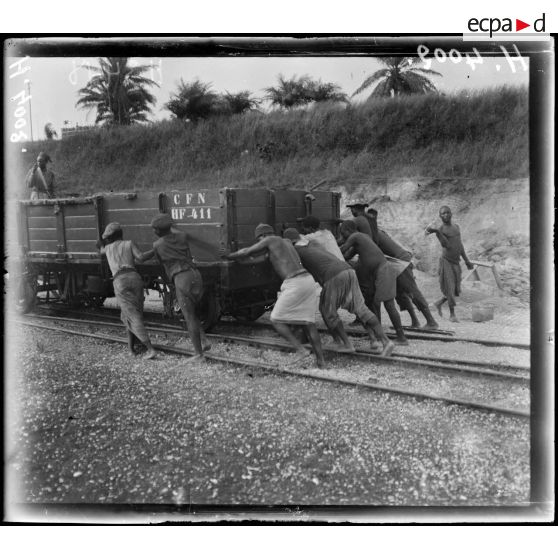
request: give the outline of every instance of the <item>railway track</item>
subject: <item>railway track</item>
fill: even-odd
[[[305,377],[417,398],[435,400],[512,416],[529,417],[530,413],[526,410],[502,407],[481,402],[404,389],[372,382],[364,382],[330,377],[325,374],[302,370],[293,370],[287,367],[270,364],[256,360],[217,355],[210,352],[205,354],[209,361],[224,362],[277,373]],[[524,384],[530,382],[525,368],[515,367],[514,372],[506,372],[490,369],[483,363],[451,364],[424,357],[395,356],[383,357],[364,351],[348,353],[325,349],[330,353],[336,353],[344,358],[364,360],[394,365],[401,365],[436,372],[445,372],[457,376],[476,376],[497,380]],[[70,334],[96,338],[112,342],[127,343],[125,338],[90,333],[45,324],[44,321],[59,322],[123,329],[116,312],[82,313],[80,318],[70,318],[66,316],[52,316],[41,314],[27,315],[27,319],[15,320],[24,325]],[[283,342],[267,338],[255,338],[226,334],[207,334],[208,338],[213,341],[240,344],[283,351],[291,351],[290,347]],[[186,331],[178,325],[163,325],[147,320],[146,325],[151,332],[169,335],[187,335]],[[173,354],[192,355],[192,351],[175,347],[154,345],[159,351]]]
[[[529,375],[530,367],[503,363],[436,357],[394,352],[390,357],[384,357],[365,350],[358,350],[352,354],[332,349],[325,346],[324,351],[341,356],[347,356],[367,361],[393,363],[415,367],[423,367],[428,369],[459,374],[465,376],[482,376],[505,379],[521,383],[528,383],[530,379]],[[268,348],[290,352],[292,347],[281,341],[243,336],[226,332],[206,334],[208,338],[220,342],[231,343]],[[178,324],[169,324],[169,320],[161,320],[160,315],[145,313],[146,323],[153,331],[170,334],[177,333],[187,336],[187,331]],[[59,319],[73,320],[64,316],[71,314],[80,316],[73,321],[79,322],[83,320],[83,316],[103,320],[110,319],[116,324],[120,323],[119,313],[106,308],[105,311],[85,314],[74,311],[64,311],[58,314]],[[226,322],[222,325],[235,327],[236,322]],[[108,322],[102,325],[112,325]],[[322,328],[322,332],[328,331]]]

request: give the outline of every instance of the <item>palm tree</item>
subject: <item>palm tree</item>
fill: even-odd
[[[129,64],[129,58],[121,57],[108,57],[99,59],[99,66],[86,66],[87,69],[97,72],[78,93],[82,97],[77,101],[76,106],[88,109],[95,108],[97,112],[95,123],[99,123],[127,125],[137,122],[143,122],[147,120],[147,114],[153,111],[149,105],[155,105],[156,98],[146,89],[152,86],[159,86],[156,82],[141,75],[151,69],[152,65],[145,65],[133,66]]]
[[[204,83],[197,79],[195,81],[186,83],[181,79],[177,85],[178,89],[176,93],[171,94],[171,98],[164,106],[179,119],[195,121],[207,118],[216,112],[221,112],[222,109],[219,97],[212,89],[212,83]],[[219,111],[217,109],[219,104]]]
[[[270,101],[272,105],[276,105],[282,108],[290,109],[299,106],[306,105],[312,101],[311,91],[313,82],[308,76],[303,76],[297,79],[296,75],[289,79],[284,78],[281,74],[278,77],[278,86],[265,88],[266,95],[265,98]]]
[[[311,96],[313,101],[318,102],[341,102],[348,103],[348,96],[342,91],[340,86],[334,83],[328,82],[324,83],[320,80],[311,82]]]
[[[378,58],[386,67],[373,73],[367,77],[361,85],[352,95],[353,97],[378,82],[371,94],[370,97],[385,96],[393,96],[413,94],[420,94],[437,91],[436,87],[426,75],[433,75],[442,76],[439,72],[422,68],[417,65],[422,61],[417,57],[380,57]]]
[[[222,96],[232,114],[240,114],[257,109],[261,102],[260,100],[252,97],[252,93],[247,90],[236,93],[229,93],[228,91]]]

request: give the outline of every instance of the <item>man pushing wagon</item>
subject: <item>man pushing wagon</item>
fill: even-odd
[[[256,243],[251,246],[226,255],[227,259],[241,259],[253,256],[264,255],[268,257],[275,271],[282,280],[279,296],[270,317],[272,323],[277,332],[291,344],[297,353],[291,364],[304,359],[310,354],[303,346],[290,329],[290,325],[304,326],[315,354],[317,366],[321,368],[325,367],[325,362],[319,334],[316,325],[316,313],[318,309],[317,285],[310,273],[303,267],[298,254],[290,241],[276,236],[272,227],[267,224],[259,224],[255,230]]]

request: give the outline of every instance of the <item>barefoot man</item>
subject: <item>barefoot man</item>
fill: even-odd
[[[304,326],[315,354],[317,366],[321,368],[325,367],[325,363],[320,338],[315,322],[315,317],[317,309],[317,285],[312,277],[302,265],[299,257],[291,242],[275,235],[273,228],[266,224],[259,224],[255,231],[256,244],[224,256],[230,259],[239,259],[263,254],[267,255],[275,271],[282,280],[281,289],[276,303],[270,317],[272,323],[277,332],[289,342],[296,350],[295,358],[290,364],[297,362],[305,358],[310,354],[303,346],[290,329],[289,325],[300,325]]]
[[[313,245],[306,238],[302,238],[297,230],[293,228],[289,228],[284,231],[284,238],[291,240],[304,266],[322,287],[319,308],[325,323],[336,344],[335,349],[347,352],[355,352],[355,347],[347,335],[337,311],[341,307],[356,315],[368,333],[373,351],[379,349],[376,337],[382,342],[383,347],[382,356],[388,356],[393,352],[394,344],[386,336],[380,323],[374,314],[366,305],[358,283],[356,272],[346,261],[341,261],[335,256],[319,246]]]
[[[458,322],[454,311],[456,304],[455,297],[459,296],[461,291],[461,275],[460,258],[462,257],[468,269],[473,269],[473,265],[466,255],[462,241],[459,227],[451,222],[452,216],[451,209],[447,206],[441,206],[439,214],[443,224],[438,228],[428,226],[425,233],[430,234],[435,233],[443,249],[439,264],[439,275],[440,287],[443,297],[435,303],[437,309],[440,316],[442,316],[442,306],[447,300],[450,312],[450,321],[454,322]]]
[[[357,253],[359,257],[359,262],[356,269],[357,274],[366,305],[374,312],[379,321],[382,302],[396,331],[396,344],[407,346],[408,342],[403,331],[400,316],[395,306],[396,286],[396,278],[403,268],[400,264],[393,264],[387,261],[381,250],[367,234],[357,231],[357,226],[354,221],[343,221],[340,226],[339,231],[344,243],[340,248],[344,256],[348,261]]]
[[[142,358],[149,359],[155,358],[156,354],[146,330],[143,317],[144,301],[144,283],[135,266],[136,262],[141,261],[141,252],[135,243],[129,240],[123,240],[123,231],[120,224],[116,222],[110,222],[106,227],[102,235],[102,240],[97,244],[101,254],[105,255],[112,273],[114,292],[121,310],[121,319],[127,330],[128,346],[131,354],[136,355],[136,340],[145,345],[147,351]]]
[[[398,275],[396,283],[396,300],[399,305],[401,310],[406,310],[409,314],[412,321],[411,326],[417,328],[421,326],[413,307],[413,302],[426,319],[426,324],[422,327],[425,329],[438,329],[438,325],[431,313],[426,300],[419,288],[414,277],[412,260],[413,254],[397,242],[383,230],[378,228],[377,219],[378,212],[371,207],[367,212],[372,232],[372,238],[385,255],[409,263],[408,267]]]
[[[158,239],[153,245],[153,249],[142,254],[140,261],[146,261],[155,256],[163,267],[168,281],[172,282],[175,288],[175,293],[187,326],[189,336],[192,342],[195,354],[189,361],[199,361],[204,359],[204,351],[209,349],[200,320],[196,312],[196,307],[200,302],[203,292],[203,286],[201,274],[193,262],[190,251],[189,242],[195,242],[202,245],[207,244],[200,239],[195,238],[174,226],[174,222],[169,214],[161,213],[152,219],[151,225]]]

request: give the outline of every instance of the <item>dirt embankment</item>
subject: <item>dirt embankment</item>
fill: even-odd
[[[349,195],[343,188],[343,203],[351,197],[363,197],[379,212],[378,219],[380,226],[414,253],[416,268],[430,274],[436,274],[441,247],[434,235],[425,236],[424,229],[430,224],[439,224],[438,212],[441,205],[448,205],[452,209],[454,222],[460,226],[466,252],[470,259],[494,263],[501,278],[506,292],[528,302],[530,285],[529,202],[529,179],[497,179],[493,180],[465,179],[423,179],[398,179],[359,185]],[[480,279],[489,286],[496,284],[489,269],[481,268]],[[343,207],[342,217],[350,216],[348,210]]]

